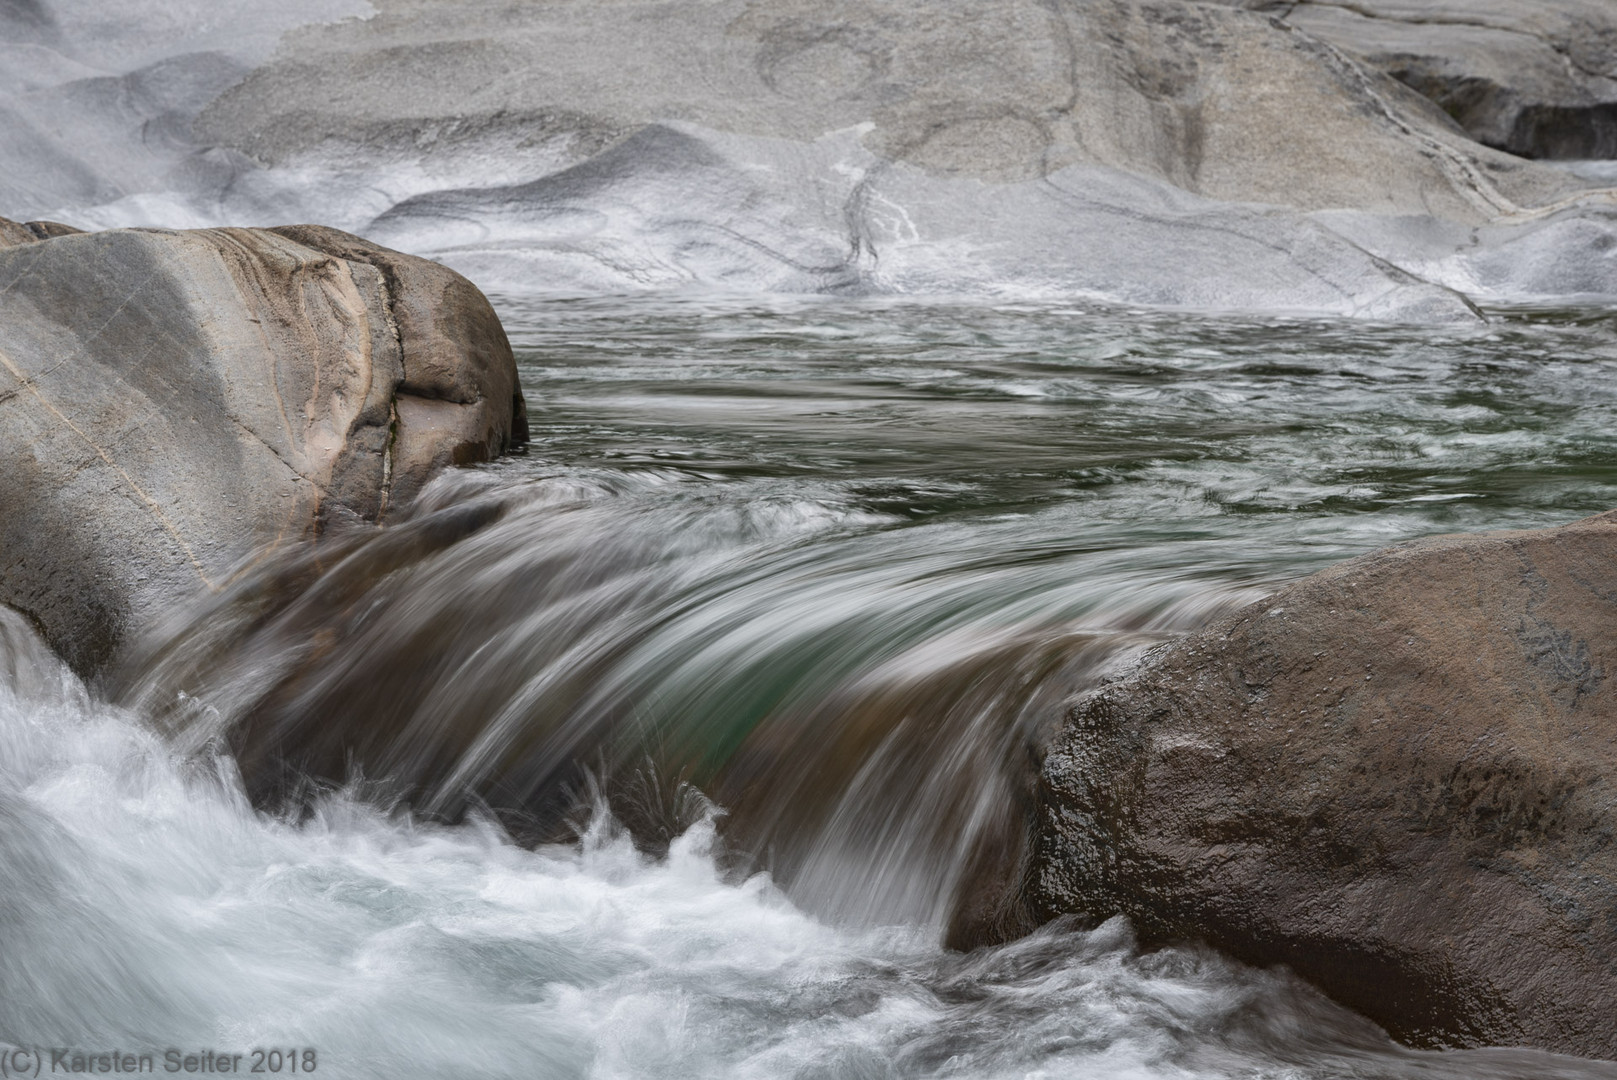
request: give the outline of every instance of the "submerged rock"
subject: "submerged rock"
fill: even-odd
[[[1337,565],[1149,657],[1131,674],[1078,699],[1046,764],[1035,891],[1044,913],[1081,912],[1098,919],[1126,912],[1148,940],[1200,939],[1255,964],[1285,964],[1409,1043],[1437,1046],[1519,1044],[1595,1057],[1617,1057],[1611,1005],[1617,996],[1617,641],[1617,521],[1617,511],[1558,529],[1437,538],[1404,544]]]
[[[309,536],[336,521],[381,519],[443,466],[487,459],[526,437],[525,416],[510,349],[495,313],[475,287],[445,268],[321,228],[75,232],[47,223],[0,223],[0,508],[0,600],[30,615],[52,646],[80,672],[93,672],[108,660],[132,625],[192,591],[220,586],[248,551]]]

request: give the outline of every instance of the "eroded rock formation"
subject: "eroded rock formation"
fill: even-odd
[[[329,141],[384,145],[503,131],[513,138],[548,143],[558,164],[581,162],[649,123],[681,121],[728,133],[811,142],[830,132],[869,123],[863,142],[881,158],[912,163],[930,173],[999,182],[1045,176],[1073,164],[1107,166],[1161,179],[1202,196],[1288,205],[1483,214],[1491,209],[1477,184],[1498,184],[1520,199],[1568,189],[1564,181],[1454,137],[1395,82],[1358,69],[1264,15],[1175,0],[1090,0],[1049,4],[1020,0],[928,9],[900,0],[729,0],[696,8],[663,0],[603,5],[445,5],[427,0],[383,0],[377,18],[299,30],[280,57],[216,100],[200,121],[213,138],[275,163]],[[1487,182],[1444,159],[1441,149],[1468,159]],[[386,81],[356,77],[356,70],[388,73]]]
[[[526,437],[525,416],[509,346],[493,310],[478,291],[455,272],[325,229],[121,230],[82,234],[46,223],[0,222],[0,309],[0,601],[27,613],[58,652],[81,672],[94,672],[112,655],[130,626],[196,589],[220,585],[244,555],[266,543],[303,539],[339,520],[380,520],[446,464],[485,460]]]
[[[272,8],[230,0],[230,14],[191,29],[170,5],[141,0],[142,16],[43,0],[0,17],[13,62],[0,78],[0,207],[94,225],[307,218],[330,222],[399,249],[431,254],[490,286],[601,291],[691,285],[799,292],[1076,294],[1125,302],[1226,309],[1325,312],[1416,321],[1472,318],[1466,302],[1617,292],[1611,172],[1525,161],[1607,152],[1617,15],[1604,0],[1296,2],[1280,0],[1002,0],[939,6],[896,0],[616,0],[610,3],[384,0],[290,0]]]
[[[1130,675],[1076,700],[1061,740],[1046,759],[1037,892],[1044,913],[1129,914],[1148,940],[1201,939],[1253,963],[1287,965],[1403,1039],[1421,1045],[1523,1044],[1594,1057],[1617,1057],[1617,843],[1617,516],[1615,512],[1557,529],[1440,538],[1404,544],[1337,565],[1151,656]]]
[[[376,18],[297,30],[278,56],[212,102],[196,122],[201,137],[275,169],[338,160],[417,160],[435,178],[362,224],[368,236],[442,257],[485,281],[544,279],[590,290],[692,284],[798,291],[946,292],[990,287],[1196,307],[1325,311],[1422,321],[1471,317],[1458,291],[1575,291],[1554,273],[1497,282],[1454,263],[1484,247],[1470,231],[1485,225],[1538,230],[1548,216],[1610,203],[1585,180],[1479,145],[1435,104],[1370,65],[1268,13],[1179,0],[1007,0],[941,7],[898,0],[797,0],[524,5],[382,0]],[[1596,242],[1558,236],[1562,252]]]
[[[1430,98],[1481,143],[1534,159],[1617,158],[1617,18],[1606,0],[1375,0],[1248,0],[1247,6],[1274,13],[1301,30],[1340,47]]]

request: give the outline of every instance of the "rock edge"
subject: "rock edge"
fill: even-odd
[[[1146,658],[1134,672],[1075,701],[1061,738],[1045,760],[1033,895],[1041,914],[1129,915],[1148,943],[1197,938],[1251,963],[1286,965],[1404,1041],[1419,1046],[1527,1045],[1589,1057],[1617,1058],[1609,1005],[1617,995],[1617,691],[1617,511],[1556,529],[1437,538],[1400,545],[1334,566]]]
[[[507,336],[487,299],[464,277],[444,267],[317,225],[273,229],[123,230],[89,233],[46,222],[21,224],[0,219],[0,539],[0,602],[25,613],[76,671],[93,676],[111,659],[134,628],[199,588],[218,588],[251,552],[312,537],[340,522],[378,522],[407,503],[440,469],[489,459],[527,440],[526,413]]]

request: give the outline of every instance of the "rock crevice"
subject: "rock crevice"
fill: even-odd
[[[308,538],[340,521],[374,522],[411,499],[438,469],[491,458],[527,438],[525,413],[508,342],[488,301],[466,279],[443,267],[319,227],[80,233],[59,225],[0,221],[0,441],[7,467],[0,474],[0,602],[26,612],[76,670],[92,674],[110,660],[130,630],[196,588],[219,585],[241,559],[260,546]]]
[[[1257,0],[1242,5],[1271,12],[1294,26],[1342,48],[1432,100],[1478,142],[1520,156],[1544,159],[1617,158],[1617,28],[1609,6],[1598,0],[1559,0],[1534,5],[1495,0],[1458,4],[1448,0],[1287,0],[1283,4]]]

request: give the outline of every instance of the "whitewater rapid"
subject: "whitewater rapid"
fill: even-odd
[[[279,1062],[342,1078],[1453,1077],[1614,1077],[1614,1066],[1522,1051],[1410,1052],[1281,971],[1254,971],[1192,946],[1142,953],[1121,919],[1053,923],[1012,944],[959,952],[943,944],[971,883],[1020,853],[1015,807],[1065,697],[1155,643],[1342,557],[1431,532],[1551,524],[1617,506],[1611,220],[1584,207],[1476,230],[1420,219],[1221,203],[1113,169],[1079,168],[1001,187],[876,162],[858,125],[792,143],[670,120],[633,135],[581,174],[558,146],[436,125],[407,148],[327,144],[272,164],[208,142],[194,126],[207,105],[272,57],[289,28],[377,16],[368,4],[25,1],[0,6],[0,214],[103,227],[193,227],[315,220],[440,258],[498,292],[536,418],[530,455],[446,478],[394,529],[334,536],[152,626],[118,676],[87,688],[7,615],[0,636],[0,1066],[127,1055]],[[284,767],[253,731],[319,750]],[[382,766],[349,770],[344,740],[357,732]],[[1573,165],[1591,181],[1610,182],[1610,166]]]
[[[797,910],[764,873],[732,881],[714,864],[712,820],[692,825],[659,861],[643,855],[598,811],[579,846],[523,850],[487,821],[437,828],[332,792],[301,825],[259,816],[247,806],[227,758],[179,759],[139,718],[97,702],[10,623],[0,701],[0,928],[0,1050],[8,1054],[152,1055],[158,1071],[189,1056],[312,1051],[317,1074],[348,1078],[1060,1076],[1601,1076],[1608,1070],[1521,1051],[1436,1055],[1397,1050],[1373,1029],[1280,973],[1256,973],[1194,949],[1140,953],[1118,918],[1087,932],[1055,925],[1011,946],[964,955],[943,951],[925,928],[836,929]]]
[[[919,793],[996,799],[993,752],[1058,719],[1062,671],[1027,662],[1085,641],[1133,649],[1352,552],[1436,530],[1556,521],[1612,502],[1613,338],[1599,313],[1513,312],[1477,330],[1196,319],[1103,308],[842,303],[502,300],[528,389],[548,420],[529,456],[445,478],[401,526],[334,539],[342,552],[282,581],[298,617],[241,618],[230,594],[176,614],[150,641],[221,647],[229,663],[195,668],[176,688],[164,663],[137,669],[122,692],[83,687],[14,622],[6,624],[0,715],[0,1040],[13,1050],[241,1052],[314,1048],[322,1072],[341,1077],[1340,1077],[1610,1077],[1612,1066],[1519,1051],[1409,1052],[1280,971],[1257,972],[1195,948],[1141,953],[1122,921],[1050,926],[1014,944],[964,953],[944,948],[946,896],[964,870],[965,832],[943,837]],[[287,669],[313,706],[287,716],[386,738],[412,730],[387,696],[403,692],[451,768],[487,758],[457,755],[444,708],[519,765],[557,753],[567,782],[537,789],[571,840],[517,843],[508,818],[471,800],[453,826],[404,809],[375,772],[297,791],[283,813],[254,811],[231,749],[232,719],[258,714]],[[634,751],[695,745],[733,763],[784,746],[772,783],[719,807],[689,791],[661,853],[616,827],[588,772],[604,759],[543,741],[555,730],[629,739]],[[530,684],[572,671],[621,707],[594,711],[567,695],[523,699]],[[397,647],[420,632],[453,660],[441,672]],[[486,522],[412,547],[436,513]],[[743,826],[773,821],[786,813],[776,850],[751,850]],[[483,727],[507,700],[531,700],[519,726]],[[855,736],[853,755],[805,753]],[[450,688],[491,692],[469,709]]]

